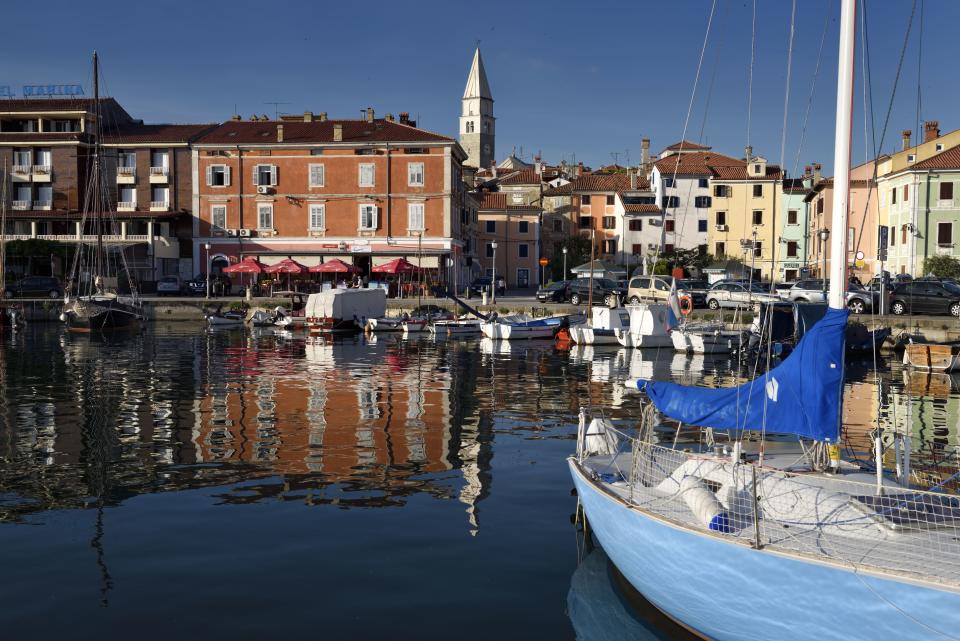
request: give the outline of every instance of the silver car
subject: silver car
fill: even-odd
[[[751,284],[740,282],[718,282],[706,294],[706,303],[708,308],[715,310],[722,308],[743,308],[748,307],[756,303],[775,302],[781,300],[778,296],[768,293],[763,287],[756,283]]]
[[[821,303],[826,302],[827,298],[825,293],[826,289],[822,280],[812,279],[805,279],[797,282],[787,290],[781,293],[781,297],[785,300],[792,302],[805,303]]]

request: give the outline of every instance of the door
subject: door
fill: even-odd
[[[517,288],[528,288],[529,286],[530,270],[527,268],[517,268]]]

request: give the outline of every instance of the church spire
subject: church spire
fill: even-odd
[[[484,67],[479,47],[477,47],[475,52],[462,99],[479,98],[492,100],[492,95],[487,78]]]

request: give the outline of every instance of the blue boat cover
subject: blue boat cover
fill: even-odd
[[[836,442],[839,437],[845,331],[848,314],[847,309],[829,309],[824,317],[807,331],[794,350],[782,363],[759,378],[736,387],[715,389],[683,386],[674,383],[654,381],[638,383],[638,387],[645,390],[656,406],[664,415],[687,424],[723,429],[762,430],[765,422],[767,432],[794,434],[814,440]]]

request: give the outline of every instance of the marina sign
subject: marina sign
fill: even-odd
[[[46,84],[44,85],[23,85],[21,88],[21,95],[25,98],[33,97],[74,96],[85,96],[82,85],[76,84]],[[12,98],[16,96],[16,93],[10,85],[0,85],[0,98]]]

